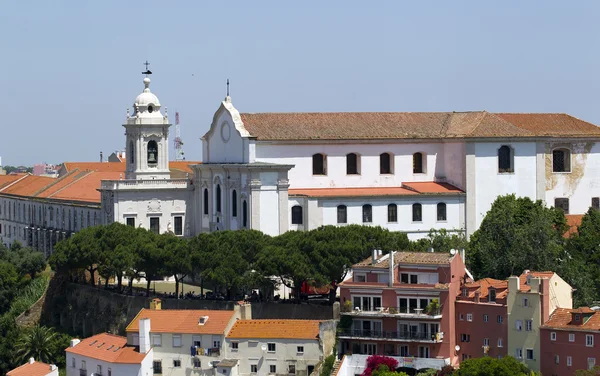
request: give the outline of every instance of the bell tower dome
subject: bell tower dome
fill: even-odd
[[[127,113],[125,126],[126,146],[126,179],[145,180],[170,178],[169,161],[169,148],[168,135],[170,126],[165,107],[165,114],[161,113],[161,105],[158,97],[151,92],[149,88],[151,80],[147,77],[143,79],[144,91],[136,97],[133,107],[133,114]]]

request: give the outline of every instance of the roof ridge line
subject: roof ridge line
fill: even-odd
[[[53,182],[37,191],[32,194],[32,197],[35,197],[41,193],[57,184],[71,175],[78,169],[76,169],[74,170],[69,172],[61,177],[58,178]]]
[[[28,173],[27,173],[20,178],[10,183],[4,187],[2,188],[0,188],[0,193],[2,192],[6,189],[12,186],[29,176],[35,176]]]
[[[50,195],[47,197],[50,198],[54,196],[63,190],[71,186],[89,175],[94,172],[93,170],[81,171],[79,171],[79,168],[76,168],[71,172],[74,173],[77,171],[85,173],[81,177],[67,184]],[[69,175],[65,175],[65,177],[67,176]]]

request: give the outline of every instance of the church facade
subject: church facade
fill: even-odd
[[[349,224],[379,225],[394,231],[406,232],[411,239],[423,238],[433,229],[471,235],[478,227],[497,196],[508,194],[529,197],[563,209],[568,214],[584,214],[590,206],[599,208],[600,186],[600,127],[566,114],[518,114],[479,112],[404,113],[239,113],[228,96],[220,103],[208,131],[202,138],[203,162],[169,162],[169,121],[167,112],[150,89],[150,80],[145,78],[143,92],[137,97],[125,123],[125,151],[108,162],[64,164],[59,179],[36,177],[26,175],[0,177],[0,241],[7,245],[17,240],[51,253],[56,242],[85,227],[118,222],[162,233],[169,232],[186,237],[207,231],[253,229],[276,235],[292,230],[309,230],[324,225],[343,226]]]

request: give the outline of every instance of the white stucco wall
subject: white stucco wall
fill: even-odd
[[[82,360],[86,362],[86,376],[92,376],[96,375],[98,365],[102,366],[102,375],[108,375],[108,369],[110,368],[113,376],[121,375],[142,376],[149,376],[153,375],[152,360],[153,362],[153,350],[151,349],[141,363],[142,364],[127,364],[111,363],[76,354],[66,353],[66,372],[67,376],[80,376],[80,371],[82,364]],[[73,359],[75,359],[75,367],[73,367]]]
[[[276,365],[276,374],[287,374],[289,364],[296,364],[296,374],[306,375],[307,366],[315,366],[321,359],[323,355],[320,349],[318,340],[284,339],[258,339],[254,340],[244,339],[226,338],[225,350],[226,358],[231,359],[238,359],[238,369],[239,375],[251,375],[251,365],[255,364],[258,368],[258,375],[269,375],[270,365]],[[267,346],[268,343],[276,343],[276,352],[262,351],[262,345]],[[238,342],[238,349],[231,349],[231,342]],[[304,346],[304,353],[297,353],[297,346]]]

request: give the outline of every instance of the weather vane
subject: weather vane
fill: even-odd
[[[150,64],[147,60],[144,64],[146,67],[146,71],[141,73],[144,74],[147,76],[152,74],[153,73],[149,70],[148,66],[149,67]]]

